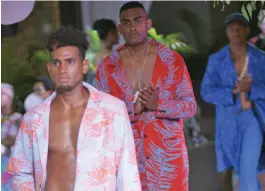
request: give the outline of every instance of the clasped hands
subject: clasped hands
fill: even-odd
[[[250,76],[246,76],[244,77],[236,82],[236,86],[233,91],[234,94],[237,94],[243,92],[249,92],[251,89],[252,81],[252,77]]]
[[[134,109],[136,114],[142,113],[141,112],[145,109],[147,109],[153,111],[157,109],[158,105],[158,97],[159,87],[154,85],[151,83],[149,83],[148,86],[141,90],[139,92],[138,96],[134,105]]]
[[[240,93],[241,106],[243,110],[251,108],[252,104],[251,101],[248,100],[247,95],[247,91],[248,93],[251,89],[252,83],[252,77],[250,76],[244,76],[246,77],[241,78],[243,79],[237,80],[235,88],[233,90],[233,94],[237,94]]]

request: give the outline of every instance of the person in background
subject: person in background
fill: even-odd
[[[118,44],[119,40],[118,32],[117,27],[114,21],[109,19],[98,19],[100,20],[96,20],[93,24],[93,30],[96,30],[98,33],[101,40],[101,48],[97,55],[96,56],[96,65],[97,65],[106,57],[112,54],[114,45]]]
[[[30,110],[39,105],[44,101],[40,95],[34,92],[32,93],[30,93],[26,98],[24,102],[24,108],[26,112],[30,111]]]
[[[17,135],[22,118],[22,114],[15,112],[13,108],[14,92],[13,86],[7,83],[1,83],[1,190],[5,191],[9,191],[12,190],[11,187],[11,175],[7,172],[6,171],[7,163],[9,158],[10,152],[15,141],[16,135]]]
[[[265,116],[257,115],[257,113],[265,112],[257,109],[256,105],[261,105],[264,111],[265,105],[265,53],[259,49],[247,43],[247,39],[250,30],[248,20],[240,13],[233,13],[227,17],[225,21],[226,31],[229,40],[229,44],[209,57],[208,63],[201,86],[201,96],[208,103],[216,105],[216,134],[215,141],[217,164],[217,171],[222,172],[223,184],[223,190],[228,191],[232,191],[232,172],[233,168],[239,179],[239,191],[260,191],[260,186],[257,176],[261,176],[264,169],[260,169],[259,165],[262,161],[260,160],[262,148],[264,132],[262,128],[265,120]]]
[[[37,82],[35,83],[33,87],[33,91],[39,95],[40,95],[40,97],[44,100],[52,94],[54,90],[54,86],[52,81],[47,77],[46,76],[42,76],[37,78]]]
[[[49,78],[45,76],[41,76],[36,79],[36,82],[33,87],[33,92],[27,96],[24,102],[24,108],[26,112],[30,110],[40,104],[44,102],[43,101],[53,93],[54,89],[53,83]]]
[[[93,84],[95,77],[95,73],[100,62],[106,57],[112,54],[113,48],[114,45],[118,44],[119,40],[118,32],[117,27],[114,21],[110,19],[106,19],[105,18],[97,20],[93,23],[92,29],[96,31],[97,31],[98,34],[100,39],[100,49],[96,54],[95,59],[93,59],[93,64],[94,67],[89,70],[87,75],[86,76],[86,81],[91,84]]]
[[[249,42],[253,45],[264,51],[265,51],[265,10],[264,10],[262,11],[261,11],[258,17],[258,25],[261,31],[260,34],[252,38],[251,38]]]

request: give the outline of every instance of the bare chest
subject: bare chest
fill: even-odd
[[[238,62],[238,64],[236,61],[235,68],[236,72],[238,76],[241,75],[242,71],[243,73],[245,66],[244,68],[244,63],[242,63]]]
[[[247,67],[248,61],[246,57],[235,57],[234,55],[234,67],[236,72],[238,76],[240,76],[242,72],[247,72]]]
[[[145,59],[138,59],[134,60],[127,58],[122,59],[123,66],[124,66],[127,78],[130,82],[132,86],[134,93],[144,88],[150,83],[152,82],[153,72],[155,67],[156,59],[156,55],[150,55]]]
[[[82,121],[84,110],[85,112],[85,107],[79,107],[81,108],[72,109],[68,111],[64,111],[58,110],[57,109],[51,110],[50,117],[49,138],[49,151],[76,151],[77,147],[78,135],[79,129]]]

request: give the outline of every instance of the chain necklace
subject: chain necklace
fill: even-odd
[[[140,80],[143,73],[144,68],[146,64],[146,59],[149,52],[150,46],[149,42],[148,45],[144,59],[144,62],[140,70],[138,71],[137,72],[138,76],[137,74],[138,84],[137,83],[138,87],[138,90],[141,90],[142,87],[140,81],[142,80]],[[132,64],[135,71],[135,64],[132,58],[128,48],[127,47],[127,52],[130,58],[131,64],[131,66]],[[139,91],[136,92],[137,96],[138,96]],[[133,85],[134,83],[134,82],[137,80],[133,80]]]
[[[241,81],[244,77],[247,72],[248,64],[249,64],[249,60],[248,53],[246,56],[244,65],[241,73],[238,79],[238,81]],[[242,103],[248,100],[246,93],[240,93],[240,100],[242,106]],[[243,109],[242,109],[238,111],[238,113],[242,112]]]
[[[240,74],[238,79],[239,81],[242,80],[247,71],[249,62],[248,52],[246,52],[246,55],[244,65],[241,73]],[[238,53],[237,51],[236,55]],[[230,50],[232,51],[231,48]]]
[[[248,66],[249,62],[248,53],[246,56],[244,65],[241,73],[238,80],[240,80],[238,81],[242,80],[247,71]]]

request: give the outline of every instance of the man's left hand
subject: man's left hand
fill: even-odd
[[[147,87],[140,91],[140,95],[139,93],[140,98],[139,100],[147,109],[152,110],[156,110],[158,106],[158,93],[159,89],[157,85],[156,88],[153,84],[149,84]]]

